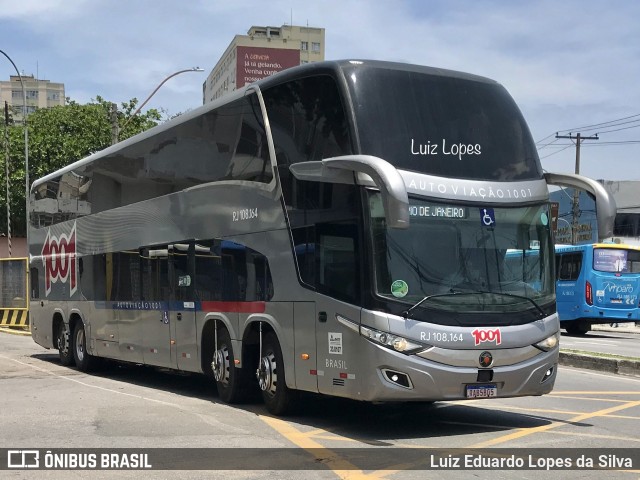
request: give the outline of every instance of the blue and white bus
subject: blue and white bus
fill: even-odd
[[[585,334],[590,330],[591,325],[624,321],[638,321],[640,317],[639,301],[640,293],[640,247],[625,245],[597,243],[571,246],[556,246],[556,285],[557,307],[561,325],[569,334]]]

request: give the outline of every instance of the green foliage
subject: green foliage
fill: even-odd
[[[110,146],[112,141],[111,103],[97,95],[95,100],[83,105],[67,98],[67,105],[44,109],[39,109],[28,116],[28,140],[29,178],[30,184],[35,180]],[[7,127],[3,121],[0,127],[3,177],[6,165],[7,153],[9,158],[9,168],[11,232],[14,237],[26,236],[25,213],[25,150],[24,126],[11,124]],[[118,125],[126,127],[119,134],[120,141],[142,132],[158,124],[161,119],[160,111],[151,109],[142,114],[131,117],[139,101],[135,98],[127,102],[122,102],[117,112]],[[7,233],[6,184],[0,187],[0,232]],[[7,150],[6,139],[8,133],[9,146]]]

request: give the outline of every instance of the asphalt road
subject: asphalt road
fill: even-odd
[[[638,333],[629,333],[634,330],[619,328],[621,329],[593,330],[582,336],[577,336],[569,335],[562,331],[560,343],[562,349],[569,349],[590,352],[596,352],[631,357],[640,358],[640,328],[637,328]]]
[[[555,390],[547,396],[419,404],[379,405],[309,395],[303,397],[299,414],[282,419],[269,416],[260,402],[230,407],[218,401],[215,387],[202,376],[172,374],[142,367],[113,365],[90,376],[59,364],[56,352],[44,350],[27,337],[0,334],[0,449],[98,448],[165,448],[165,456],[179,459],[178,448],[227,448],[228,454],[246,453],[246,458],[229,471],[126,471],[127,478],[277,478],[281,479],[378,478],[401,479],[448,478],[604,478],[639,479],[640,461],[632,469],[544,471],[521,469],[491,470],[427,470],[429,459],[408,455],[415,449],[448,449],[452,452],[502,448],[508,453],[543,448],[551,449],[555,459],[577,452],[607,453],[607,449],[640,448],[640,378],[560,367]],[[73,478],[122,478],[123,471],[0,471],[0,478],[68,479]],[[278,454],[311,470],[265,470]],[[366,457],[352,458],[345,448],[368,448]],[[391,453],[394,461],[383,470],[375,463]],[[275,449],[273,459],[265,455],[263,448]]]

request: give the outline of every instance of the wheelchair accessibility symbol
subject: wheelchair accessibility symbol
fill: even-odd
[[[481,208],[480,211],[481,221],[484,226],[489,227],[495,225],[495,217],[494,210],[491,208]]]

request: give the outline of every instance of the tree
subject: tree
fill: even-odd
[[[30,182],[111,145],[111,103],[97,95],[95,100],[83,105],[67,98],[67,105],[44,109],[39,109],[28,116],[28,134],[29,172]],[[14,237],[26,236],[24,133],[24,125],[4,125],[3,121],[0,133],[5,139],[5,129],[9,129],[9,150],[11,230]],[[121,103],[118,113],[118,124],[127,126],[119,135],[119,139],[123,140],[157,125],[161,118],[159,110],[151,109],[145,113],[131,117],[139,101],[135,98],[129,101]],[[0,206],[0,232],[5,232],[7,227],[6,206],[6,195],[2,195]],[[6,147],[2,147],[2,163],[3,171],[6,155]]]

